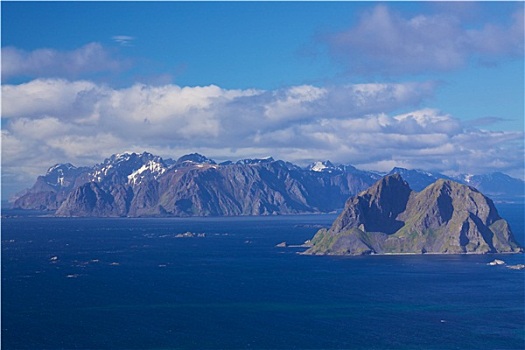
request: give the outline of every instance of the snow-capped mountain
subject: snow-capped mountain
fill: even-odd
[[[360,170],[350,165],[335,165],[329,161],[320,161],[303,168],[291,163],[271,158],[257,159],[245,159],[235,162],[228,161],[218,164],[213,160],[196,153],[183,156],[174,161],[145,152],[141,154],[133,153],[116,154],[91,167],[76,167],[68,163],[51,166],[45,175],[38,177],[34,186],[23,193],[13,203],[14,208],[50,210],[61,216],[156,216],[259,215],[328,212],[342,208],[347,198],[364,190],[383,176],[373,172]],[[454,180],[500,195],[519,195],[523,193],[523,181],[498,173],[487,175],[464,176]],[[415,191],[419,191],[439,178],[449,178],[441,174],[395,167],[389,174],[399,173]]]
[[[140,179],[150,178],[154,179],[163,174],[168,168],[161,157],[152,155],[153,154],[145,152],[141,154],[131,153],[117,154],[105,159],[103,163],[95,165],[92,171],[90,171],[90,180],[95,182],[103,184],[101,185],[119,183],[119,184],[126,183],[137,184]]]

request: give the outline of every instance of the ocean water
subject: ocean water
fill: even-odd
[[[509,264],[524,263],[524,255],[454,255],[331,257],[298,255],[304,248],[294,247],[278,248],[277,243],[299,244],[313,236],[319,226],[329,226],[336,216],[330,215],[307,216],[165,219],[109,219],[14,217],[2,218],[2,349],[366,349],[525,349],[525,271],[486,265],[497,257]],[[499,205],[500,214],[509,221],[519,241],[525,243],[523,205]],[[205,237],[175,237],[187,231],[205,233]]]

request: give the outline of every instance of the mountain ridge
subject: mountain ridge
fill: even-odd
[[[233,215],[268,215],[331,212],[342,208],[347,198],[366,189],[380,178],[382,174],[360,170],[350,165],[333,164],[329,161],[315,162],[309,166],[302,168],[292,163],[274,159],[270,157],[261,159],[247,159],[217,163],[213,160],[197,153],[185,155],[176,160],[163,158],[147,152],[115,154],[91,167],[76,167],[69,163],[52,165],[45,175],[38,177],[33,187],[20,194],[13,202],[13,208],[47,210],[62,216],[200,216]],[[436,179],[440,174],[396,168],[390,172],[411,172],[411,184],[418,188]],[[95,206],[80,206],[88,194],[101,201],[106,211],[102,211]],[[469,177],[481,185],[484,177]],[[501,174],[508,177],[515,193],[516,180]],[[97,183],[96,188],[88,183]]]

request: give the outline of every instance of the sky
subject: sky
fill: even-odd
[[[187,153],[197,152],[218,161],[271,156],[304,166],[319,159],[355,166],[363,170],[388,171],[395,166],[454,174],[482,174],[498,171],[524,179],[524,2],[100,2],[1,2],[2,200],[32,185],[53,164],[69,162],[77,166],[92,166],[115,153],[147,151],[173,160]]]

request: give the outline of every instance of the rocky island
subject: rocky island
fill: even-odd
[[[411,254],[422,254],[426,253],[445,254],[517,253],[523,251],[516,241],[506,220],[500,217],[491,199],[485,196],[475,188],[446,179],[440,179],[428,186],[420,192],[414,192],[399,174],[384,176],[368,189],[351,198],[347,201],[344,209],[329,229],[320,229],[312,239],[312,247],[302,254],[319,255]]]

